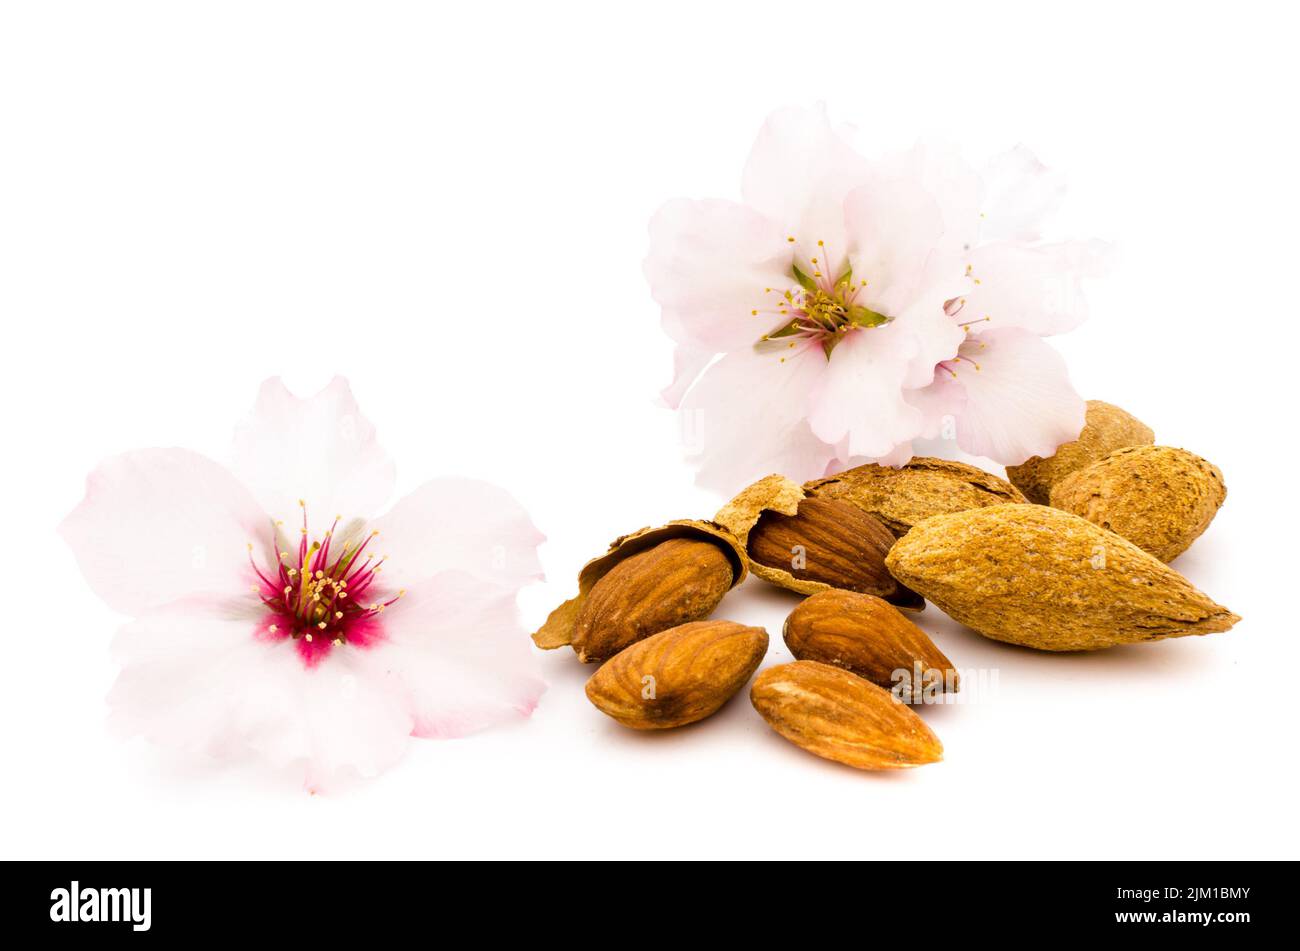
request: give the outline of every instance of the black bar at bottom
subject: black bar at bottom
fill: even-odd
[[[596,919],[636,946],[671,940],[684,924],[734,938],[757,927],[761,935],[771,925],[808,926],[814,942],[820,929],[836,926],[906,941],[964,936],[1115,936],[1226,939],[1247,937],[1253,929],[1285,927],[1290,912],[1282,907],[1295,871],[1292,863],[1198,862],[988,862],[792,863],[778,870],[765,864],[662,863],[657,867],[588,868],[577,862],[526,868],[498,867],[507,863],[331,862],[63,862],[5,863],[6,888],[0,891],[0,911],[10,933],[149,940],[150,936],[216,939],[283,935],[294,939],[372,937],[402,929],[414,939],[449,940],[449,927],[468,934],[454,940],[500,940],[514,933],[535,940],[592,935]]]

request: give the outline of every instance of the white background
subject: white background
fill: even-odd
[[[3,329],[5,607],[0,619],[0,853],[5,857],[1297,857],[1294,673],[1297,667],[1294,377],[1297,372],[1297,172],[1294,29],[1279,5],[996,4],[656,3],[643,5],[6,3],[0,13],[0,319]],[[541,551],[549,578],[520,599],[530,628],[570,591],[577,568],[623,530],[713,510],[721,500],[693,487],[672,415],[654,404],[670,373],[669,347],[640,272],[649,215],[670,196],[735,197],[748,145],[772,107],[822,99],[870,153],[937,133],[981,157],[1023,141],[1072,183],[1057,233],[1111,239],[1121,251],[1117,273],[1093,294],[1093,320],[1058,343],[1081,393],[1122,405],[1155,427],[1160,442],[1196,450],[1224,469],[1230,496],[1217,521],[1176,567],[1246,619],[1230,633],[1074,656],[1039,654],[988,642],[928,609],[921,623],[960,667],[997,668],[1000,691],[988,702],[924,711],[947,747],[944,763],[903,774],[869,775],[812,758],[772,734],[742,696],[695,728],[637,736],[601,716],[581,694],[586,670],[565,650],[541,658],[550,689],[532,720],[461,741],[417,743],[399,767],[350,793],[311,797],[256,773],[185,768],[106,732],[104,696],[116,674],[106,647],[119,619],[89,592],[55,529],[101,457],[132,447],[181,444],[221,458],[261,379],[279,373],[304,396],[343,372],[398,463],[401,492],[443,472],[487,477],[514,492],[550,539]],[[789,659],[777,635],[794,597],[751,581],[719,610],[774,634],[769,664]]]

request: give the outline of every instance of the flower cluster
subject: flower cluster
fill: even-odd
[[[900,464],[912,456],[912,441],[953,434],[964,451],[1014,465],[1075,438],[1084,423],[1084,403],[1072,388],[1062,358],[1040,338],[1072,329],[1086,317],[1079,283],[1098,272],[1103,249],[1095,242],[1045,243],[1040,231],[1063,191],[1054,176],[1023,148],[1016,148],[976,171],[949,148],[929,145],[873,162],[856,153],[819,108],[774,113],[760,133],[744,171],[741,202],[678,199],[654,216],[646,274],[663,314],[663,327],[676,343],[676,375],[664,398],[687,413],[688,439],[699,460],[701,482],[727,491],[774,470],[803,480],[867,461]]]

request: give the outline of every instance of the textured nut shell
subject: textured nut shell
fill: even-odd
[[[1221,470],[1204,459],[1185,450],[1161,446],[1138,446],[1115,451],[1089,466],[1071,473],[1051,489],[1051,506],[1079,515],[1096,525],[1120,535],[1166,563],[1180,555],[1205,531],[1227,496]]]
[[[837,667],[803,660],[765,670],[756,678],[750,692],[753,705],[775,731],[794,744],[818,756],[861,769],[892,769],[912,767],[941,760],[943,746],[931,730],[908,706],[895,700],[891,693]]]
[[[889,570],[958,621],[991,638],[1047,651],[1088,650],[1170,637],[1226,631],[1240,618],[1211,600],[1171,568],[1124,539],[1070,513],[1047,507],[1027,504],[998,506],[931,518],[919,524],[895,545],[887,559]]]
[[[764,629],[722,620],[687,623],[659,633],[626,648],[601,667],[587,682],[586,695],[598,709],[628,727],[644,730],[672,728],[701,720],[713,714],[747,683],[767,652],[768,636]],[[652,684],[654,697],[643,696]]]
[[[840,667],[886,689],[894,687],[894,672],[902,668],[912,674],[917,663],[923,672],[938,671],[942,678],[942,689],[957,689],[959,681],[956,669],[925,633],[885,600],[871,595],[847,591],[827,591],[810,596],[796,607],[786,619],[783,632],[784,642],[794,657]]]
[[[575,620],[570,643],[581,662],[598,662],[608,659],[637,641],[684,623],[707,618],[730,588],[735,572],[720,546],[695,538],[666,539],[617,563],[592,587]]]
[[[1009,483],[981,469],[964,463],[928,457],[916,457],[900,468],[871,464],[856,467],[833,476],[809,482],[803,487],[810,497],[846,500],[882,521],[896,536],[902,536],[917,522],[930,516],[992,505],[1026,501],[1019,491]]]
[[[773,474],[757,481],[740,492],[717,513],[715,521],[726,528],[736,537],[743,548],[748,551],[750,534],[761,517],[768,512],[789,516],[797,516],[800,502],[806,498],[803,488],[785,476]],[[782,567],[759,564],[751,559],[748,565],[755,575],[773,584],[803,594],[812,594],[823,591],[834,590],[833,586],[822,581],[797,577]],[[906,592],[900,599],[899,607],[908,610],[922,610],[925,601],[911,592]]]
[[[731,587],[738,585],[747,575],[748,565],[743,544],[725,528],[713,522],[694,520],[677,520],[657,528],[644,528],[616,539],[606,553],[588,562],[578,575],[579,593],[553,610],[542,627],[532,635],[535,644],[542,649],[555,649],[571,643],[577,618],[594,585],[617,564],[626,558],[653,547],[662,541],[673,538],[697,538],[719,544],[734,568]]]
[[[773,511],[792,516],[797,513],[798,505],[805,497],[803,489],[796,483],[780,474],[772,474],[757,481],[745,488],[720,509],[714,520],[737,538],[742,548],[747,547],[748,535],[764,511]]]
[[[1091,464],[1117,449],[1155,443],[1152,429],[1119,407],[1102,401],[1088,400],[1085,425],[1076,441],[1064,444],[1050,457],[1032,457],[1021,465],[1007,467],[1008,479],[1032,502],[1048,505],[1052,487],[1068,475]]]

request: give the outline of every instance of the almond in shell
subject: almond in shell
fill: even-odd
[[[1074,513],[1105,529],[1117,533],[1167,563],[1183,553],[1204,532],[1225,500],[1226,489],[1221,471],[1203,458],[1181,449],[1163,446],[1139,446],[1118,450],[1087,467],[1073,472],[1054,485],[1051,491],[1051,506]]]
[[[828,590],[847,590],[873,594],[908,610],[921,610],[924,600],[897,582],[884,567],[884,559],[895,538],[880,521],[848,503],[837,500],[808,499],[799,485],[781,475],[771,475],[744,489],[717,514],[716,520],[729,529],[745,548],[752,572],[770,582],[806,595]]]
[[[917,522],[930,516],[999,504],[1026,501],[1020,492],[1008,482],[974,466],[959,462],[927,457],[917,457],[899,468],[868,463],[806,484],[803,488],[811,498],[846,500],[884,523],[895,536],[902,536]]]
[[[886,561],[890,571],[958,621],[989,638],[1049,651],[1095,650],[1123,644],[1226,631],[1241,618],[1199,591],[1177,572],[1128,541],[1070,513],[1043,506],[1026,504],[998,506],[933,517],[920,523],[894,546]]]
[[[1008,478],[1032,503],[1049,504],[1052,487],[1071,473],[1088,466],[1117,449],[1155,443],[1153,430],[1118,406],[1097,400],[1087,402],[1085,425],[1076,440],[1062,445],[1049,457],[1032,457],[1021,465],[1007,467]]]
[[[656,529],[645,529],[617,539],[606,554],[589,562],[579,573],[579,593],[555,609],[532,638],[544,650],[571,645],[582,662],[603,661],[639,640],[675,626],[708,617],[726,592],[746,577],[747,560],[740,542],[726,529],[712,522],[678,521]]]

